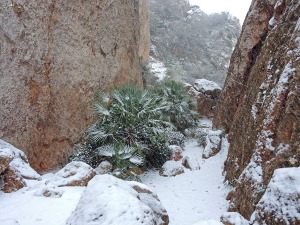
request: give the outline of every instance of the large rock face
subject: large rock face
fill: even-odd
[[[119,1],[103,0],[80,1],[70,0],[32,1],[16,0],[12,6],[10,0],[5,0],[1,2],[0,25],[0,111],[0,137],[25,151],[33,167],[39,171],[51,169],[63,164],[68,157],[73,144],[79,140],[82,133],[93,120],[93,111],[91,107],[91,103],[97,90],[109,88],[126,83],[132,83],[141,84],[140,60],[147,61],[147,56],[149,49],[149,37],[147,25],[148,15],[148,0],[123,0]]]
[[[229,132],[229,139],[230,145],[228,158],[225,164],[226,178],[236,186],[231,202],[230,210],[239,212],[248,220],[265,190],[275,169],[283,167],[296,167],[300,165],[300,65],[300,2],[289,0],[268,1],[260,0],[254,0],[243,26],[243,30],[233,55],[225,86],[214,118],[214,127],[223,128]]]

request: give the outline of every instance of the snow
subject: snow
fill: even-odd
[[[97,175],[90,181],[77,206],[75,210],[67,221],[66,225],[94,225],[98,224],[105,225],[118,225],[123,224],[138,225],[142,224],[149,225],[153,225],[155,220],[159,224],[160,218],[156,215],[156,211],[153,209],[164,210],[160,202],[148,193],[146,197],[143,193],[140,197],[138,192],[133,189],[132,186],[125,181],[118,179],[110,175]],[[153,208],[152,208],[144,202],[152,203]]]
[[[33,188],[24,188],[14,193],[10,194],[5,194],[0,192],[0,201],[1,205],[6,207],[0,207],[0,221],[3,220],[14,219],[18,221],[20,225],[64,225],[68,217],[75,208],[84,188],[80,187],[75,187],[61,188],[64,192],[61,198],[50,198],[35,196],[36,188],[32,187]],[[9,225],[7,224],[1,223],[1,225]]]
[[[188,156],[192,163],[197,164],[202,168],[199,170],[194,170],[184,169],[186,173],[173,177],[166,177],[158,176],[158,171],[151,171],[144,174],[141,177],[142,182],[152,189],[153,191],[157,193],[159,198],[166,209],[170,218],[170,225],[221,225],[220,221],[220,217],[227,209],[228,203],[225,199],[229,191],[229,187],[226,187],[223,182],[225,176],[222,176],[223,166],[225,160],[227,156],[228,142],[224,140],[221,151],[215,156],[205,160],[202,159],[202,154],[203,148],[198,145],[196,140],[190,139],[185,143],[185,147],[183,153],[184,157]],[[210,121],[207,120],[200,122],[207,125],[211,125]]]
[[[263,197],[262,197],[257,206],[257,209],[251,217],[251,222],[252,222],[263,214],[267,214],[273,218],[275,218],[279,221],[281,221],[285,224],[290,224],[291,221],[300,221],[300,213],[299,209],[300,201],[300,167],[293,167],[291,168],[286,168],[276,169]]]
[[[184,173],[184,169],[181,163],[181,162],[177,161],[179,162],[173,161],[167,161],[167,163],[166,161],[162,167],[161,175],[166,176],[172,176],[181,175],[179,174]]]
[[[25,182],[29,185],[16,192],[8,194],[0,192],[0,204],[6,207],[0,207],[0,225],[6,225],[17,224],[16,221],[21,225],[66,225],[66,222],[72,213],[77,208],[81,198],[90,203],[95,201],[101,205],[106,204],[105,209],[114,213],[107,216],[112,219],[114,223],[102,223],[105,224],[124,224],[124,220],[127,224],[134,225],[134,221],[127,221],[130,211],[135,215],[142,215],[144,209],[151,211],[161,210],[165,207],[170,218],[170,225],[220,225],[220,216],[227,211],[228,202],[224,199],[231,189],[223,183],[224,177],[222,174],[224,162],[227,156],[227,150],[229,145],[225,138],[222,142],[222,150],[215,156],[205,160],[201,158],[203,148],[198,145],[196,140],[192,139],[186,141],[183,156],[189,158],[189,163],[198,169],[192,170],[184,168],[185,173],[179,175],[175,177],[163,177],[159,175],[159,171],[150,171],[140,176],[144,184],[133,182],[114,181],[116,178],[106,175],[101,175],[102,181],[98,182],[94,181],[88,185],[95,186],[90,191],[85,187],[58,187],[49,181],[55,180],[56,174],[49,173],[42,176],[42,180],[30,180]],[[199,126],[211,129],[211,121],[207,119],[200,120]],[[81,225],[83,224],[81,218],[77,217],[73,214],[74,218],[68,220]],[[154,193],[149,196],[145,194],[151,192],[155,192],[163,205],[158,204]],[[96,210],[98,207],[87,206],[87,210]],[[137,186],[143,191],[137,193],[133,186]],[[68,174],[58,172],[61,178]],[[131,203],[139,201],[138,206],[133,206]],[[84,197],[82,193],[88,193],[88,198]],[[103,193],[99,197],[98,192]]]
[[[208,91],[212,91],[217,89],[221,90],[221,87],[217,84],[215,82],[204,79],[197,79],[196,81],[195,79],[194,85],[193,85],[196,90],[204,93]]]
[[[192,225],[224,225],[224,224],[216,220],[203,220],[199,222]]]
[[[85,183],[81,181],[88,179],[86,178],[92,177],[95,172],[94,172],[92,167],[91,167],[87,164],[83,162],[75,161],[72,162],[68,164],[47,181],[47,183],[50,183],[51,185],[58,186],[79,186],[77,185],[72,185],[72,183]]]
[[[242,216],[238,213],[236,212],[227,212],[223,214],[221,220],[222,222],[227,223],[234,225],[249,225],[249,221],[248,221]]]
[[[26,155],[20,150],[16,148],[10,144],[0,139],[0,157],[9,158],[13,160],[9,163],[10,168],[18,175],[21,176],[26,179],[39,179],[41,178],[39,174],[31,168],[28,162]]]
[[[275,24],[275,17],[273,16],[269,21],[269,25],[272,26]]]
[[[31,168],[29,164],[24,162],[21,158],[16,158],[12,160],[9,165],[15,172],[21,176],[26,179],[41,179],[40,175],[33,169]]]
[[[150,57],[150,64],[149,62],[150,71],[153,75],[157,77],[159,81],[161,81],[166,77],[167,69],[164,64],[164,63],[152,57]]]
[[[296,31],[300,31],[300,18],[299,18],[296,25],[295,30]]]

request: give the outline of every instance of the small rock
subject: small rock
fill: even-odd
[[[176,176],[181,174],[184,173],[184,169],[181,163],[180,162],[172,161],[166,161],[162,167],[159,173],[162,176],[167,176],[165,177],[172,176]]]
[[[94,170],[97,175],[101,175],[110,173],[112,170],[112,165],[111,163],[107,161],[104,161],[100,163],[98,167],[94,169]]]
[[[182,165],[186,168],[192,170],[192,168],[189,161],[189,157],[187,156],[183,158],[182,161]]]
[[[54,176],[47,181],[52,185],[60,187],[63,186],[86,186],[91,179],[96,175],[92,167],[91,167],[87,164],[83,162],[75,161],[73,161],[68,164],[54,175]]]
[[[65,192],[57,187],[51,186],[44,186],[46,187],[42,188],[34,193],[34,196],[41,196],[55,198],[60,198],[63,194]]]
[[[224,213],[221,217],[221,219],[220,219],[223,224],[228,225],[248,225],[250,224],[248,220],[246,220],[243,216],[236,212],[226,212],[228,213]]]
[[[206,139],[206,147],[205,147],[203,152],[202,157],[203,158],[207,159],[208,158],[215,155],[221,150],[222,138],[223,133],[222,130],[219,130],[215,131],[209,131],[207,136]]]
[[[176,161],[178,161],[182,159],[183,158],[182,153],[183,151],[181,147],[177,145],[170,145],[169,148],[170,148],[172,153],[172,157],[171,158]]]
[[[15,170],[14,170],[9,167],[4,172],[2,176],[2,182],[0,182],[0,186],[1,190],[5,193],[9,193],[14,192],[26,186],[26,184],[23,178],[20,174],[15,172]]]

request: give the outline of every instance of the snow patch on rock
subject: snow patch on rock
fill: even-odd
[[[256,207],[255,211],[251,217],[251,224],[274,224],[279,221],[284,224],[300,224],[300,167],[293,167],[291,168],[286,168],[276,169],[263,197],[260,200]]]
[[[160,171],[160,175],[163,176],[167,176],[167,177],[180,175],[180,174],[184,173],[184,169],[181,163],[182,162],[170,161],[166,161],[162,167]]]
[[[228,212],[224,213],[221,217],[221,221],[223,224],[230,225],[249,225],[249,221],[244,218],[243,216],[236,212]]]
[[[94,177],[96,173],[94,171],[92,167],[87,164],[83,162],[75,161],[72,162],[68,164],[54,175],[54,176],[47,181],[52,185],[60,187],[63,186],[86,186],[89,181]]]
[[[76,208],[70,217],[67,221],[66,225],[93,225],[97,224],[106,225],[118,225],[126,223],[132,225],[142,225],[140,224],[149,225],[156,224],[160,225],[165,224],[161,217],[157,216],[153,209],[154,208],[163,208],[159,201],[152,199],[150,200],[151,197],[140,196],[138,192],[132,188],[130,184],[125,181],[116,178],[110,175],[96,175],[89,183]],[[150,202],[150,206],[144,202]],[[160,204],[157,206],[154,204]]]
[[[219,85],[212,81],[210,81],[206,79],[197,79],[196,81],[195,79],[194,86],[195,90],[200,92],[205,93],[208,91],[213,91],[217,89],[217,90],[221,90],[221,87]]]

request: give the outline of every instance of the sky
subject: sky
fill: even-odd
[[[242,24],[246,15],[248,11],[252,0],[189,0],[190,4],[193,5],[199,5],[202,10],[207,13],[211,13],[218,12],[227,11],[231,14],[235,16],[240,19],[241,24]]]

